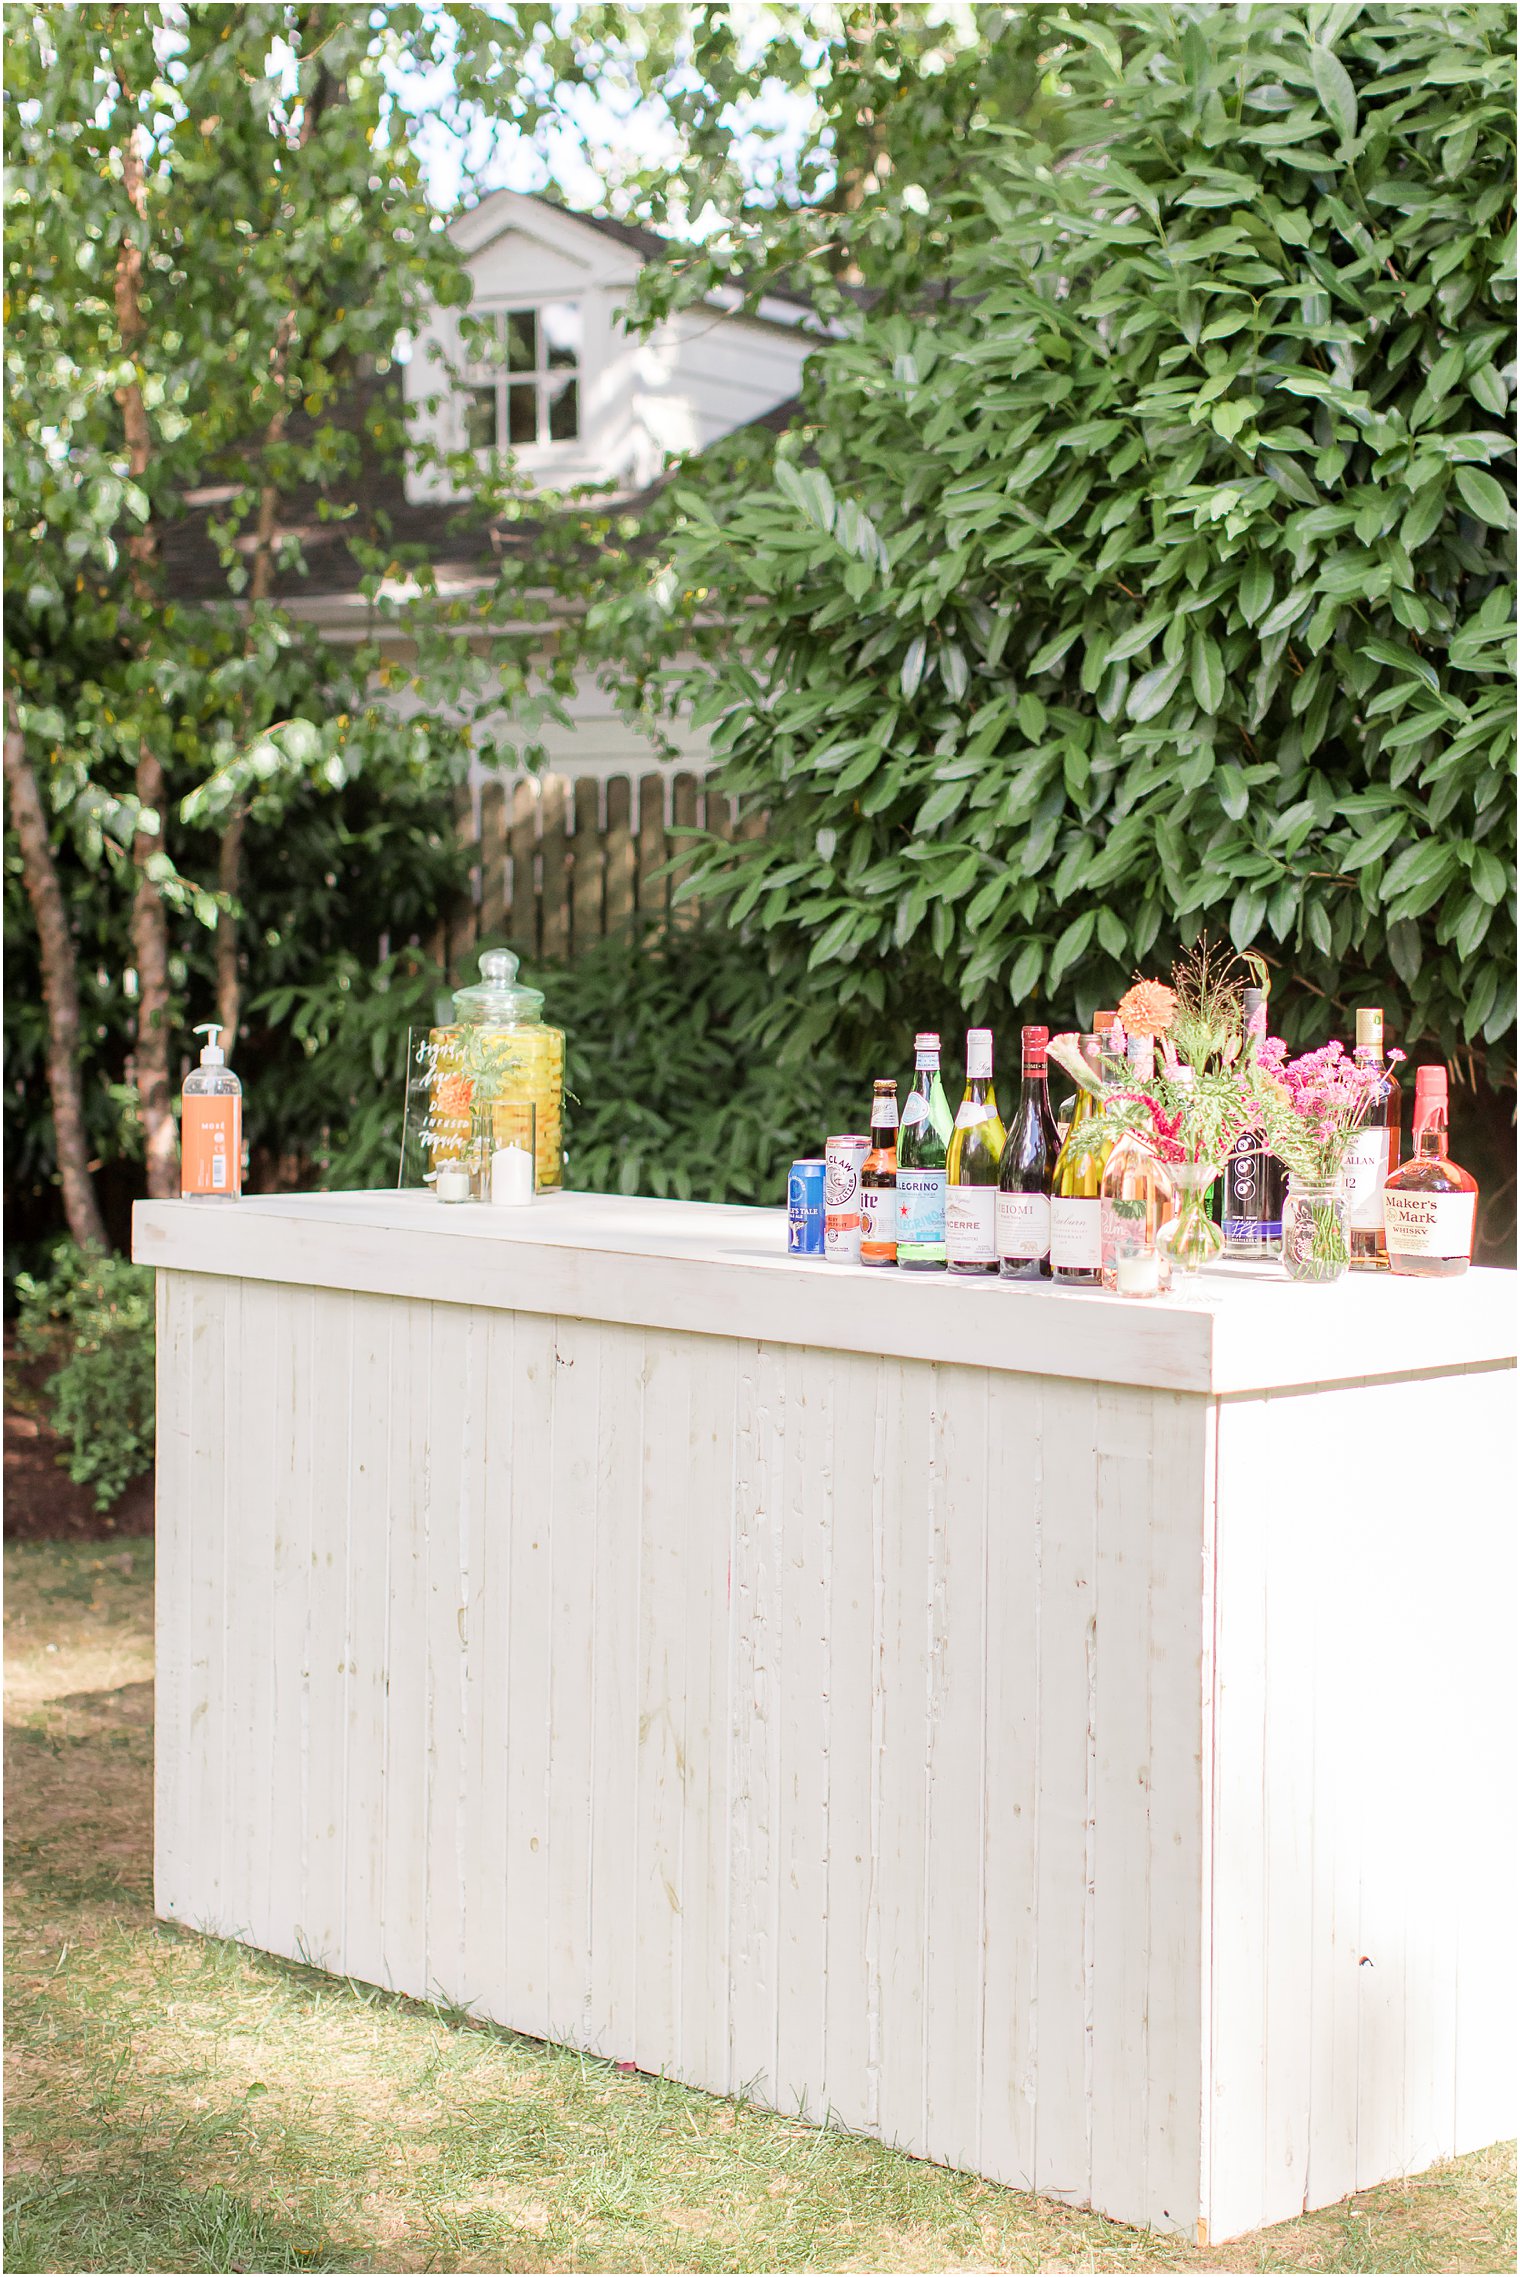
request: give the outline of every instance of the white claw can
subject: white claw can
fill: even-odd
[[[828,1137],[825,1152],[825,1255],[831,1262],[860,1263],[862,1234],[861,1171],[872,1144],[870,1138],[855,1133]]]

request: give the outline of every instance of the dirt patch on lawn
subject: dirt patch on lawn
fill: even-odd
[[[75,1484],[60,1463],[67,1446],[47,1422],[47,1401],[44,1388],[50,1370],[47,1362],[22,1366],[15,1353],[13,1328],[6,1328],[4,1343],[4,1535],[6,1539],[84,1541],[151,1535],[154,1522],[154,1481],[152,1471],[132,1482],[111,1510],[97,1511],[92,1487]]]

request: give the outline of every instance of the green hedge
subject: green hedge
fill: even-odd
[[[1006,129],[968,150],[952,302],[915,322],[893,316],[814,356],[803,420],[779,444],[773,484],[717,513],[688,491],[680,587],[744,621],[744,642],[698,682],[730,786],[771,810],[770,835],[703,883],[706,898],[765,936],[798,1001],[786,1024],[799,1051],[831,1031],[842,1004],[866,1015],[948,984],[971,1014],[1081,1016],[1207,926],[1280,968],[1274,1011],[1293,1037],[1345,1031],[1355,1001],[1386,1001],[1399,1041],[1437,1044],[1469,1079],[1512,1071],[1514,1026],[1513,509],[1508,413],[1514,314],[1514,52],[1510,9],[1387,5],[1186,10],[1117,6],[1052,21],[1049,69],[1061,147]]]

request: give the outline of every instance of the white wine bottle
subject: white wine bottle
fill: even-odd
[[[946,1246],[949,1271],[964,1274],[995,1274],[999,1271],[996,1243],[996,1205],[1000,1162],[1005,1135],[998,1111],[993,1084],[992,1031],[975,1028],[967,1033],[966,1088],[952,1134],[947,1159],[946,1212]]]
[[[1083,1125],[1098,1111],[1102,1058],[1107,1036],[1094,1033],[1081,1038],[1081,1055],[1091,1073],[1091,1081],[1078,1090],[1069,1127],[1057,1161],[1051,1187],[1050,1254],[1053,1282],[1066,1286],[1099,1286],[1102,1278],[1101,1190],[1108,1148],[1082,1149]]]

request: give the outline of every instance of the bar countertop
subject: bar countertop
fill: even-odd
[[[1089,1290],[853,1266],[787,1256],[785,1211],[573,1192],[542,1197],[526,1209],[440,1204],[429,1194],[372,1191],[245,1198],[237,1203],[151,1202],[135,1206],[133,1252],[137,1261],[177,1271],[447,1302],[983,1367],[991,1370],[1225,1395],[1515,1365],[1515,1273],[1481,1268],[1448,1282],[1354,1273],[1329,1288],[1292,1285],[1277,1264],[1221,1264],[1204,1275],[1198,1292],[1136,1302]]]

